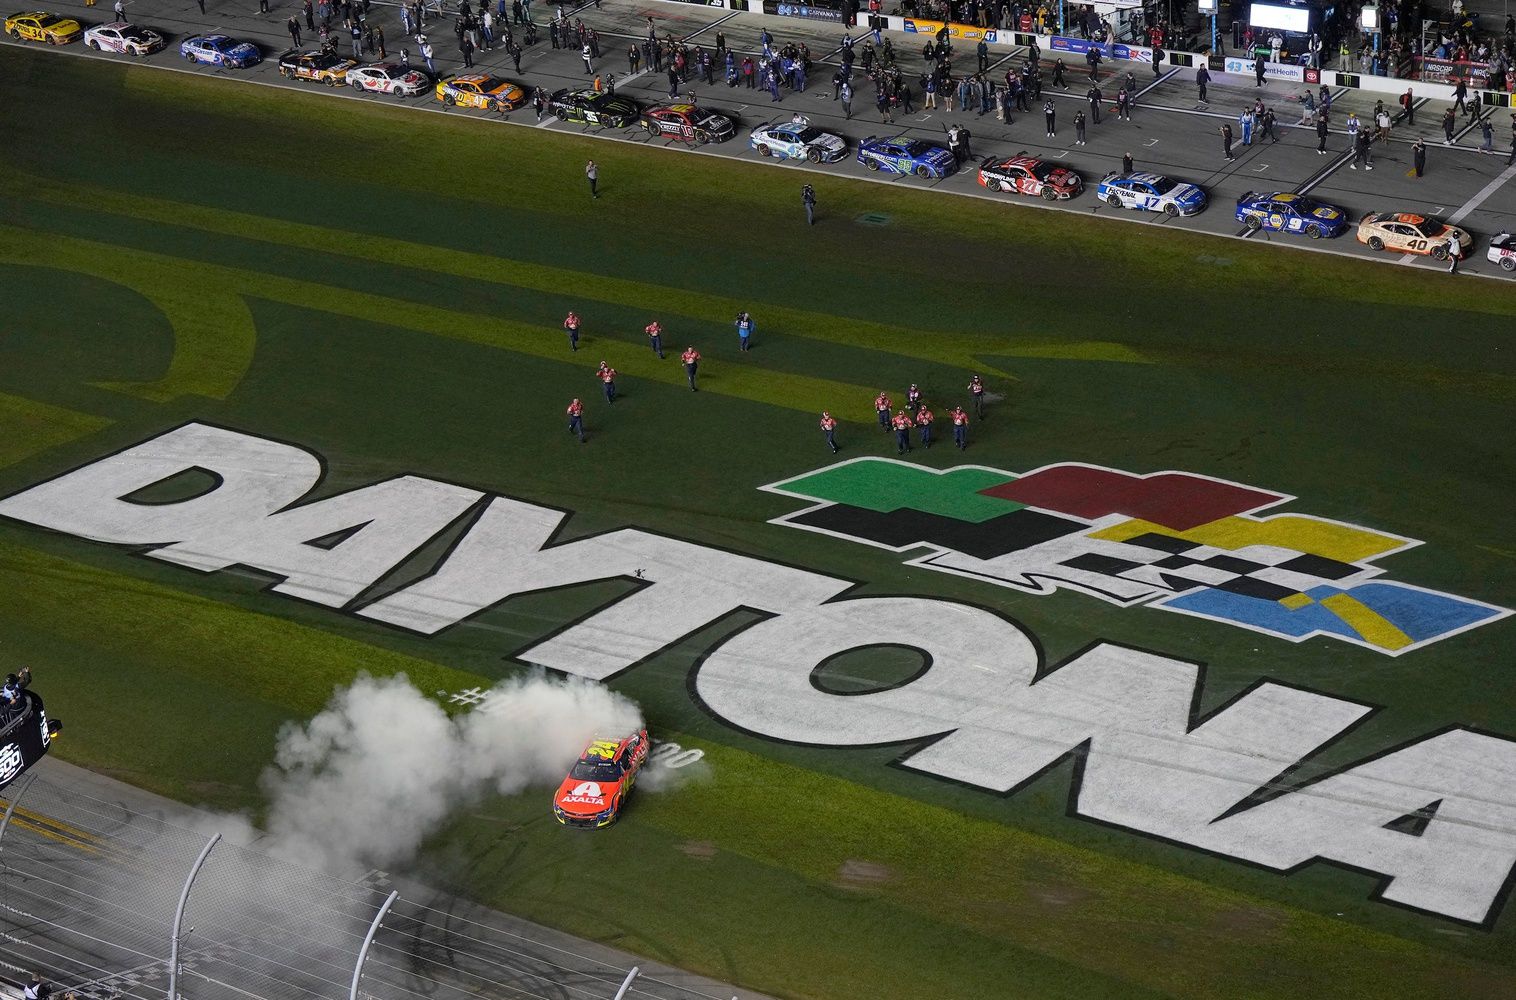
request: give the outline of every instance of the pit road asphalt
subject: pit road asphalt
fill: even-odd
[[[579,133],[691,153],[763,160],[747,141],[753,126],[803,113],[817,126],[849,139],[849,157],[835,164],[766,161],[772,168],[797,171],[794,203],[774,206],[803,224],[799,189],[815,171],[1099,216],[1265,242],[1294,249],[1369,257],[1400,266],[1446,268],[1445,264],[1412,255],[1373,252],[1355,240],[1356,222],[1368,211],[1414,212],[1461,226],[1474,234],[1475,246],[1459,273],[1510,280],[1515,277],[1484,258],[1490,235],[1516,227],[1516,167],[1506,166],[1512,138],[1511,111],[1491,108],[1495,153],[1479,153],[1480,131],[1468,116],[1459,116],[1455,143],[1446,146],[1440,122],[1449,103],[1417,97],[1414,125],[1397,117],[1390,140],[1372,145],[1373,171],[1351,169],[1351,146],[1343,126],[1351,110],[1371,129],[1376,99],[1398,110],[1394,94],[1336,89],[1327,155],[1318,155],[1315,126],[1298,127],[1304,85],[1214,73],[1205,106],[1198,102],[1193,68],[1172,68],[1155,77],[1150,65],[1114,60],[1102,63],[1103,121],[1088,126],[1088,145],[1074,146],[1073,114],[1085,108],[1090,76],[1080,56],[1065,58],[1067,90],[1051,87],[1052,61],[1043,51],[1044,93],[1057,104],[1057,135],[1047,138],[1039,101],[1007,125],[987,113],[921,109],[922,35],[886,32],[915,95],[916,111],[885,125],[874,108],[872,85],[855,68],[853,118],[847,121],[830,85],[844,31],[840,25],[673,2],[610,0],[565,8],[600,33],[602,58],[594,61],[596,71],[616,75],[616,92],[646,105],[668,100],[666,73],[629,72],[627,48],[646,36],[649,16],[658,32],[711,48],[719,30],[738,53],[757,53],[765,27],[779,44],[805,42],[817,62],[805,93],[785,91],[776,103],[765,90],[727,87],[718,68],[714,87],[695,80],[678,91],[739,119],[735,139],[698,148],[648,135],[641,128],[605,129],[546,119],[539,125],[530,106],[505,114],[446,107],[430,93],[407,100],[280,78],[276,58],[290,47],[285,23],[300,7],[290,0],[271,0],[270,13],[260,14],[253,0],[207,0],[205,16],[191,0],[130,0],[126,18],[164,33],[170,45],[146,59],[92,52],[77,43],[55,51],[327,93],[335,99],[388,103],[501,123]],[[869,172],[854,157],[858,140],[871,136],[908,135],[945,141],[946,128],[954,122],[970,129],[973,159],[1026,153],[1070,167],[1085,177],[1085,191],[1064,203],[989,192],[978,184],[975,163],[939,181]],[[1292,234],[1248,233],[1234,218],[1236,198],[1247,192],[1296,191],[1345,209],[1354,225],[1341,237],[1316,241]],[[1211,205],[1197,217],[1181,218],[1109,207],[1093,194],[1100,177],[1120,168],[1122,153],[1130,153],[1137,167],[1205,187]],[[554,50],[547,41],[546,21],[555,10],[541,0],[533,5],[540,40],[526,48],[518,75],[503,47],[475,52],[474,67],[547,92],[591,84],[577,49]],[[181,39],[214,30],[260,44],[265,61],[247,70],[228,70],[190,64],[177,54]],[[1234,146],[1235,162],[1224,159],[1219,129],[1227,121],[1240,141],[1238,115],[1260,95],[1278,116],[1280,141]],[[415,40],[403,38],[397,6],[375,2],[368,19],[385,31],[390,62],[407,46],[413,66],[424,68]],[[426,28],[443,75],[463,70],[450,17],[430,18]],[[1110,103],[1128,71],[1135,75],[1139,94],[1131,122],[1117,120]],[[112,19],[104,1],[92,8],[73,2],[52,3],[49,8],[89,25]],[[1006,69],[1022,65],[1027,49],[991,51],[991,73],[1000,83]],[[1413,177],[1411,144],[1417,136],[1427,139],[1427,170],[1422,179]],[[953,61],[955,76],[976,64],[973,45],[958,42]],[[343,55],[351,51],[344,29],[334,21],[333,34]],[[1225,246],[1209,257],[1224,281]],[[601,193],[614,198],[615,177],[601,175]],[[306,48],[317,44],[301,18]],[[824,202],[817,222],[828,221]],[[865,35],[855,31],[857,53]]]

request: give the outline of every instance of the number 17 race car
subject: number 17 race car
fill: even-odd
[[[587,747],[554,796],[553,809],[555,817],[563,825],[587,829],[598,829],[613,823],[618,817],[650,750],[646,728],[636,733],[620,739],[595,739]]]

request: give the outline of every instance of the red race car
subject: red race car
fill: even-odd
[[[1071,198],[1082,189],[1082,178],[1072,170],[1029,156],[1016,156],[1008,158],[988,158],[982,164],[978,174],[979,183],[990,190],[1041,197],[1051,201]]]
[[[598,829],[613,823],[618,817],[640,769],[647,758],[649,747],[648,732],[644,729],[618,740],[595,739],[587,747],[555,794],[553,808],[555,817],[563,825],[588,829]]]
[[[657,105],[647,109],[642,113],[641,124],[653,138],[664,137],[690,142],[706,143],[726,141],[735,135],[735,124],[732,118],[719,112],[687,103]]]

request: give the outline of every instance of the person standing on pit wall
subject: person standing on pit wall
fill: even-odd
[[[954,439],[958,450],[966,450],[966,434],[969,421],[968,416],[959,405],[950,414],[953,423]]]
[[[567,335],[571,351],[577,352],[581,321],[576,312],[570,311],[563,323],[563,327]]]
[[[701,356],[693,346],[689,346],[681,355],[681,360],[686,372],[688,383],[692,391],[698,391],[697,383],[697,376],[698,366]]]
[[[579,398],[573,398],[566,411],[569,419],[568,426],[570,433],[576,434],[581,444],[586,442],[583,424],[583,404]]]
[[[823,411],[819,423],[824,435],[827,444],[833,454],[837,453],[839,449],[835,437],[837,422],[828,411]]]
[[[911,419],[904,410],[899,410],[893,418],[891,423],[896,434],[898,455],[903,455],[913,450],[910,441],[910,431],[914,425]]]
[[[756,326],[749,312],[743,311],[738,314],[734,322],[739,338],[739,351],[746,352],[750,350],[750,342]]]
[[[892,401],[882,390],[874,402],[879,426],[889,433]]]
[[[984,414],[984,403],[986,390],[981,378],[976,374],[971,377],[970,382],[967,387],[970,393],[976,416],[983,420]]]
[[[616,397],[615,379],[617,374],[615,370],[609,366],[607,362],[601,361],[595,375],[603,382],[603,390],[608,403],[613,404]]]
[[[920,441],[924,448],[930,449],[932,443],[931,428],[934,419],[934,413],[923,403],[915,414],[915,424],[919,430]]]
[[[645,327],[645,333],[649,339],[650,346],[653,351],[660,360],[664,359],[664,354],[661,341],[663,329],[658,321],[654,320]]]

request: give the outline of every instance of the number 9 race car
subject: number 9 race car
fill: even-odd
[[[554,796],[553,810],[556,818],[563,825],[588,829],[597,829],[613,823],[618,817],[649,751],[649,742],[646,728],[618,740],[595,739],[587,747]]]
[[[1247,192],[1237,199],[1236,220],[1253,233],[1261,229],[1292,233],[1302,233],[1312,239],[1340,236],[1348,227],[1347,214],[1340,208],[1324,204],[1298,194],[1285,192],[1262,194],[1255,192]]]

